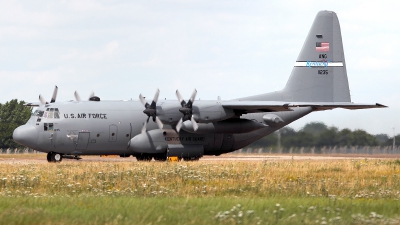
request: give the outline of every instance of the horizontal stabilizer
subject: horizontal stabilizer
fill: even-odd
[[[336,102],[334,103],[302,103],[298,104],[298,103],[292,105],[292,107],[313,107],[314,111],[318,111],[329,110],[336,108],[340,108],[352,110],[362,109],[377,108],[386,108],[387,106],[378,103],[374,104],[351,103],[345,102]]]

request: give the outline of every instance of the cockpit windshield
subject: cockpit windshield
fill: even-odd
[[[32,116],[36,116],[41,117],[43,116],[44,111],[40,110],[35,110],[32,114]]]
[[[42,118],[57,119],[61,118],[60,117],[60,114],[58,108],[46,108],[46,111],[38,110],[34,110],[36,111],[32,113],[32,116],[37,116],[38,118],[38,120]]]

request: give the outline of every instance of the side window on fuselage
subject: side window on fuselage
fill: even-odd
[[[53,123],[44,123],[44,131],[48,131],[52,132],[53,130]]]

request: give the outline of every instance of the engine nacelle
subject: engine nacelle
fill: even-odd
[[[194,131],[192,123],[189,120],[184,122],[182,126],[182,129],[190,133],[203,134],[212,133],[216,134],[217,133],[246,133],[267,127],[263,124],[252,120],[242,119],[228,119],[230,120],[226,120],[212,123],[198,123],[198,127],[197,131]]]
[[[197,101],[193,106],[193,115],[196,121],[200,123],[210,123],[228,119],[233,117],[235,114],[232,109],[225,109],[221,104],[219,101]]]
[[[228,119],[236,115],[232,109],[226,109],[222,106],[220,100],[214,101],[195,101],[193,108],[193,116],[196,121],[200,123],[210,123]],[[165,124],[175,124],[181,119],[183,115],[179,110],[181,107],[178,102],[166,101],[158,104],[157,107],[157,115],[160,120]]]
[[[137,153],[165,153],[167,150],[168,145],[163,134],[163,131],[159,129],[155,129],[157,130],[153,130],[137,135],[131,139],[128,145],[131,150]]]

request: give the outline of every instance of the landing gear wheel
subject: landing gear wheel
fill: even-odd
[[[50,161],[48,162],[61,162],[62,160],[62,155],[60,153],[50,152],[49,154],[48,152],[48,157],[50,154]]]
[[[142,155],[137,155],[136,158],[138,161],[151,161],[153,157],[151,156],[153,155],[147,154],[140,154]]]
[[[167,159],[167,157],[165,153],[162,153],[154,155],[154,160],[157,161],[166,161]]]
[[[185,162],[186,161],[197,161],[201,158],[197,156],[195,157],[185,157],[183,158]]]
[[[49,152],[47,155],[47,161],[50,162],[51,162],[51,158],[52,152]]]

